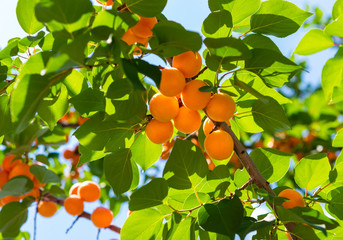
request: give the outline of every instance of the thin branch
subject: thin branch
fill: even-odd
[[[79,219],[80,217],[80,215],[78,216],[77,217],[72,223],[70,227],[66,230],[66,234],[68,234],[68,233],[74,226]]]
[[[195,79],[207,70],[208,67],[206,65],[204,68],[199,71],[199,73],[191,78],[190,79],[190,80],[194,80]]]
[[[239,190],[243,190],[249,186],[254,183],[254,179],[252,178],[250,178],[243,186],[239,188]]]

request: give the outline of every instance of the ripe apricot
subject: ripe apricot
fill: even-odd
[[[71,196],[72,195],[77,195],[78,193],[78,189],[81,184],[82,183],[78,182],[74,184],[73,184],[69,191],[69,195]]]
[[[65,159],[70,159],[74,156],[74,152],[68,149],[64,151],[63,156]]]
[[[289,201],[286,201],[282,203],[283,207],[287,209],[293,208],[296,207],[303,207],[306,205],[302,196],[298,191],[291,189],[285,189],[278,194],[279,197],[284,197],[289,199]]]
[[[105,228],[111,225],[111,224],[113,217],[113,212],[108,209],[103,207],[99,207],[95,209],[91,215],[91,219],[94,225],[99,228]]]
[[[157,144],[161,144],[166,142],[172,137],[173,133],[173,125],[171,122],[171,121],[166,122],[162,122],[155,119],[152,119],[147,125],[145,130],[146,132],[146,134],[150,141]]]
[[[172,66],[178,69],[183,73],[186,78],[190,78],[198,74],[201,68],[202,64],[202,60],[200,55],[197,51],[196,53],[189,51],[184,53],[183,53],[174,57]]]
[[[17,156],[10,154],[12,155],[7,155],[3,160],[2,165],[2,169],[8,172],[10,172],[14,167],[16,165],[22,162],[20,159],[14,160],[13,162],[13,159]]]
[[[10,171],[9,175],[9,179],[10,179],[17,176],[25,176],[32,180],[33,180],[34,176],[30,171],[30,166],[24,163],[19,163]]]
[[[20,197],[14,196],[7,196],[0,199],[0,207],[1,207],[7,204],[7,203],[14,202],[14,201],[18,202],[20,201]]]
[[[206,137],[207,136],[208,136],[212,130],[213,130],[215,126],[211,120],[212,119],[206,118],[203,124],[203,131]]]
[[[217,130],[209,134],[205,139],[204,144],[206,152],[208,153],[211,158],[218,160],[222,160],[226,159],[232,155],[234,144],[232,139],[230,135],[226,132],[222,130]]]
[[[211,97],[211,93],[209,92],[200,92],[199,89],[200,88],[208,85],[203,81],[199,80],[194,80],[187,83],[181,94],[182,103],[187,107],[192,110],[199,110],[205,108],[208,103],[209,102]]]
[[[160,92],[165,96],[170,97],[174,97],[181,93],[184,88],[186,84],[186,82],[185,78],[181,72],[178,69],[174,68],[165,68],[161,70],[162,75],[160,85]]]
[[[201,116],[199,112],[197,111],[192,110],[184,106],[182,106],[179,110],[179,112],[177,116],[173,119],[175,128],[182,132],[186,134],[191,133],[199,129],[201,125]]]
[[[46,217],[51,217],[56,213],[57,209],[57,204],[55,202],[49,201],[40,201],[38,205],[38,212],[41,216]]]
[[[146,48],[148,44],[148,38],[142,38],[137,36],[133,33],[131,29],[128,29],[124,35],[123,35],[121,39],[129,45],[131,45],[139,43],[143,44]],[[138,55],[142,53],[141,49],[137,46],[136,46],[133,53],[134,55]]]
[[[0,190],[8,181],[8,173],[6,171],[0,170]]]
[[[151,99],[149,104],[149,108],[151,113],[156,120],[163,122],[167,122],[176,117],[178,113],[179,109],[179,105],[178,101],[176,97],[167,97],[160,93],[156,93]]]
[[[206,111],[209,117],[215,121],[219,122],[223,122],[229,120],[233,115],[235,111],[236,106],[234,101],[229,95],[222,93],[217,93],[213,95],[211,99],[208,103],[206,107]]]
[[[157,20],[155,17],[151,18],[140,17],[140,19],[136,25],[131,28],[132,32],[137,36],[143,38],[147,38],[151,37],[153,33],[152,32],[151,30],[157,22]]]
[[[82,183],[81,183],[79,187],[78,188],[78,194],[83,201],[88,202],[93,202],[99,199],[101,194],[101,191],[99,185],[94,182],[90,181],[86,181]]]
[[[84,206],[84,204],[80,197],[76,195],[72,195],[68,197],[67,197],[64,202],[64,207],[67,213],[71,214],[72,215],[79,215],[83,212]]]

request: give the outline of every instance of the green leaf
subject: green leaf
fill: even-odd
[[[338,57],[340,58],[332,58],[327,61],[323,69],[322,74],[322,80],[321,80],[324,93],[326,101],[333,103],[338,99],[341,101],[340,96],[342,94],[339,94],[341,90],[340,89],[343,85],[343,57]]]
[[[210,71],[211,69],[214,73],[218,71],[220,72],[224,72],[229,71],[236,68],[237,66],[230,62],[230,59],[227,59],[219,57],[210,53],[208,49],[205,49],[203,53],[204,59],[205,57],[206,65]]]
[[[324,182],[328,179],[331,168],[330,164],[328,159],[324,153],[319,153],[302,158],[300,162],[295,166],[295,172],[294,179],[296,183],[297,183],[299,187],[307,189],[311,191],[312,190],[320,186]]]
[[[131,211],[135,211],[163,204],[163,200],[167,197],[168,193],[168,185],[165,179],[161,178],[154,178],[147,184],[135,191],[131,194],[129,204],[129,208]]]
[[[23,78],[25,75],[34,74],[41,74],[42,70],[46,68],[47,63],[50,57],[53,55],[52,52],[37,52],[39,53],[32,55],[22,66],[19,75],[19,79]]]
[[[234,175],[234,179],[235,185],[239,188],[241,187],[249,181],[250,177],[250,176],[246,169],[237,169]]]
[[[343,34],[341,30],[343,27],[343,15],[337,18],[337,19],[330,23],[325,27],[324,32],[332,36],[334,36],[343,37]]]
[[[146,170],[154,164],[159,158],[162,152],[162,145],[153,143],[148,139],[145,133],[146,132],[140,132],[136,138],[132,147],[131,146],[132,157],[135,162],[141,166],[144,171]]]
[[[157,16],[162,12],[165,7],[167,3],[167,0],[123,0],[123,3],[126,3],[127,7],[133,12],[143,17],[153,17]]]
[[[35,33],[39,30],[45,26],[37,20],[35,14],[35,5],[40,1],[38,0],[33,0],[35,1],[29,0],[19,0],[17,4],[16,11],[17,18],[20,25],[24,31],[30,35],[31,35]]]
[[[310,55],[334,46],[334,43],[331,37],[324,32],[323,30],[319,29],[311,29],[301,40],[296,48],[294,52],[294,54],[303,55]]]
[[[244,217],[238,233],[241,239],[244,239],[249,232],[255,231],[259,229],[262,229],[267,227],[272,226],[275,221],[275,217],[268,214],[264,219],[258,220],[254,218],[250,217]]]
[[[174,239],[191,240],[195,239],[194,233],[195,233],[194,229],[195,219],[190,217],[188,217],[186,218],[181,220],[177,225],[172,234],[168,239]]]
[[[239,198],[236,196],[232,199],[225,199],[218,202],[220,203],[210,204],[206,204],[199,209],[198,216],[198,222],[201,228],[205,229],[203,230],[214,232],[228,236],[233,240],[235,233],[237,233],[239,229],[243,219],[243,214],[244,212],[242,204]]]
[[[19,232],[22,225],[27,221],[28,213],[27,207],[25,203],[13,202],[11,202],[2,207],[1,211],[0,212],[0,232],[2,233],[6,233],[10,234],[17,233]]]
[[[65,113],[67,112],[68,108],[68,93],[67,88],[63,85],[61,85],[60,91],[56,97],[52,99],[51,98],[47,99],[43,99],[43,100],[38,109],[38,113],[41,118],[47,123],[51,131],[55,126],[57,121],[62,118]]]
[[[241,39],[231,38],[219,38],[215,39],[211,38],[207,38],[204,40],[204,44],[206,45],[210,52],[212,54],[228,61],[246,60],[250,58],[251,54],[248,48]]]
[[[147,209],[138,211],[134,211],[128,218],[125,222],[121,230],[120,236],[122,240],[137,240],[156,239],[156,236],[160,230],[162,226],[162,222],[164,218],[162,214],[155,209],[151,208]]]
[[[277,37],[285,37],[294,33],[298,30],[305,20],[313,14],[300,9],[294,4],[284,0],[269,0],[261,3],[261,7],[251,18],[251,31],[258,33],[265,34],[273,35]]]
[[[31,166],[30,167],[30,172],[36,177],[39,182],[43,184],[50,183],[59,183],[60,181],[59,177],[52,171],[43,166],[37,165],[33,165]]]
[[[93,112],[100,111],[104,111],[106,106],[106,102],[105,100],[104,93],[99,90],[90,88],[87,88],[79,94],[70,99],[70,103],[72,103],[77,111],[81,114],[89,114]]]
[[[107,98],[115,99],[117,98],[121,98],[128,94],[129,94],[133,91],[133,87],[131,83],[128,79],[115,79],[108,88],[106,95]]]
[[[81,155],[77,166],[80,166],[85,163],[93,161],[98,160],[106,156],[108,154],[103,151],[97,151],[91,150],[87,148],[80,144],[79,145],[79,149],[78,149]]]
[[[336,0],[336,1],[333,7],[332,12],[332,16],[333,20],[337,19],[339,16],[343,14],[343,0]]]
[[[266,49],[251,49],[252,57],[246,61],[246,67],[245,65],[246,70],[252,71],[261,77],[265,82],[267,86],[272,87],[281,87],[293,77],[297,71],[303,67],[297,65],[293,62],[284,56],[280,53],[272,50]]]
[[[256,48],[267,49],[275,51],[281,53],[281,52],[276,44],[269,38],[263,35],[257,34],[250,34],[243,39],[243,42],[251,48]]]
[[[221,10],[210,13],[209,15],[204,21],[202,26],[202,30],[201,30],[205,37],[216,38],[223,38],[228,37],[231,35],[231,31],[233,26],[231,13],[229,11],[225,10]]]
[[[195,52],[199,51],[202,45],[202,39],[200,35],[196,32],[188,31],[181,25],[175,22],[171,21],[162,21],[157,23],[152,30],[154,35],[149,42],[151,46],[152,50],[151,51],[159,55],[166,57],[170,57],[175,56],[187,51],[191,51]]]
[[[330,202],[327,206],[330,212],[331,213],[335,215],[338,219],[343,220],[343,211],[342,207],[343,201],[343,187],[339,187],[339,188],[334,189],[328,193],[328,197],[330,201]]]
[[[0,81],[6,80],[7,78],[8,67],[4,65],[0,62]]]
[[[9,96],[5,95],[1,95],[3,96],[0,96],[0,117],[1,115],[0,122],[0,136],[1,136],[13,130],[13,125],[11,121],[11,117],[9,105]]]
[[[196,147],[193,143],[189,141],[185,141],[177,139],[171,153],[163,172],[163,177],[167,180],[169,187],[177,189],[182,189],[195,188],[202,180],[206,175],[208,171],[208,166],[205,158],[200,148]]]
[[[21,196],[31,191],[33,187],[33,182],[28,178],[23,176],[19,176],[11,179],[3,186],[0,192],[0,199],[6,196]]]
[[[36,36],[28,36],[24,38],[19,41],[19,47],[24,49],[21,50],[26,51],[27,49],[27,47],[33,47],[37,46],[37,45],[45,35],[44,31],[40,31]]]
[[[132,183],[133,185],[134,175],[138,174],[138,172],[134,172],[135,168],[132,166],[136,163],[131,163],[131,153],[129,149],[122,149],[108,155],[104,157],[104,166],[105,174],[106,178],[110,184],[114,192],[117,196],[129,190],[130,190]]]
[[[233,25],[239,23],[248,17],[253,14],[260,8],[261,0],[210,0],[208,1],[211,11],[214,11],[224,9],[231,12],[233,21]]]
[[[0,60],[1,60],[12,57],[17,55],[19,51],[18,44],[20,39],[18,38],[13,38],[8,41],[8,45],[0,51]]]
[[[63,84],[67,87],[68,91],[68,94],[72,97],[73,97],[79,94],[88,87],[87,82],[84,77],[83,74],[78,71],[74,69],[73,69],[69,75],[63,80]]]
[[[343,147],[343,129],[340,129],[334,139],[332,145],[334,147]]]

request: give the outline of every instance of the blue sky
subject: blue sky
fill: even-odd
[[[52,240],[57,239],[70,239],[74,240],[83,239],[96,239],[97,230],[90,221],[81,218],[67,236],[65,232],[75,218],[66,213],[62,207],[55,216],[48,219],[38,216],[37,240],[48,239]],[[200,32],[201,28],[202,22],[210,12],[207,5],[207,0],[169,0],[164,13],[168,19],[181,23],[187,29]],[[15,13],[15,9],[17,1],[13,0],[2,1],[0,12],[0,28],[1,32],[0,39],[0,48],[4,48],[8,40],[14,37],[24,37],[27,35],[21,29],[17,21]],[[308,73],[305,74],[305,82],[316,85],[320,83],[321,70],[327,59],[333,56],[335,51],[331,49],[310,56]],[[306,30],[301,30],[289,37],[282,39],[272,38],[277,44],[286,56],[290,56],[297,44],[308,29]],[[318,6],[323,10],[325,15],[330,15],[334,0],[290,0],[301,8],[306,9],[306,3],[311,3],[312,6]],[[23,226],[22,230],[32,232],[33,226],[34,205],[31,208],[28,222]],[[127,207],[124,207],[118,217],[114,218],[114,224],[122,226],[127,216]],[[119,236],[108,230],[102,231],[100,239],[112,239],[119,238]],[[86,204],[85,210],[90,212],[101,204],[99,202]],[[299,57],[296,59],[307,59],[307,57]]]

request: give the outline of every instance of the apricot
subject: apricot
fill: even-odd
[[[63,156],[65,159],[69,159],[73,158],[74,154],[74,152],[68,149],[64,151]]]
[[[199,80],[195,80],[188,82],[184,88],[181,94],[181,99],[183,104],[188,108],[192,110],[200,110],[206,107],[206,106],[210,100],[211,96],[211,92],[200,92],[199,89],[200,88],[208,85],[203,81]]]
[[[196,53],[189,51],[184,53],[183,53],[174,57],[173,60],[172,66],[178,69],[183,73],[186,78],[190,78],[198,74],[201,69],[202,64],[202,60],[200,55],[197,51]]]
[[[83,212],[84,206],[84,204],[80,197],[76,195],[72,195],[68,197],[67,197],[64,202],[64,207],[67,213],[71,214],[72,215],[79,215]]]
[[[226,159],[232,155],[234,144],[232,139],[230,135],[226,132],[222,130],[217,130],[209,134],[205,139],[204,144],[205,150],[211,158],[218,160],[222,160]]]
[[[91,215],[91,219],[94,225],[99,228],[105,228],[111,225],[113,219],[113,215],[112,211],[106,208],[102,207],[99,207],[95,209]]]
[[[49,201],[40,201],[38,205],[38,212],[41,216],[46,217],[51,217],[56,213],[57,209],[57,204],[55,202]]]
[[[306,205],[302,196],[298,191],[291,189],[286,189],[282,191],[277,195],[280,197],[288,198],[289,200],[282,203],[283,207],[287,209],[293,208],[296,207],[303,207]]]
[[[113,1],[111,0],[109,0],[105,3],[102,2],[98,0],[96,0],[99,4],[108,6],[112,6],[113,5]]]
[[[78,189],[81,184],[82,183],[78,182],[74,184],[73,184],[69,191],[69,195],[71,196],[72,195],[77,195],[78,193]]]
[[[133,33],[131,29],[128,29],[122,37],[121,39],[129,45],[131,45],[139,43],[143,44],[146,48],[148,44],[148,38],[142,38],[137,36]],[[136,46],[134,49],[134,55],[138,55],[142,53],[141,49],[140,48]]]
[[[206,111],[209,117],[213,120],[219,122],[223,122],[229,120],[233,115],[235,111],[236,106],[234,100],[229,95],[222,93],[217,93],[213,95],[211,99],[208,103],[206,107]]]
[[[17,176],[25,176],[32,180],[33,180],[34,176],[30,171],[30,166],[24,163],[19,163],[10,171],[9,175],[9,179],[10,179]]]
[[[177,116],[173,119],[175,128],[182,132],[186,134],[191,133],[198,130],[200,128],[201,124],[201,116],[199,112],[197,111],[192,110],[184,106],[182,106],[179,110],[179,112]]]
[[[79,187],[78,188],[78,195],[83,201],[88,202],[93,202],[99,199],[101,194],[101,191],[99,185],[94,182],[90,181],[86,181],[82,183],[81,183]]]
[[[212,130],[213,130],[215,126],[211,120],[212,119],[206,118],[203,124],[203,131],[206,137],[207,136],[208,136]]]
[[[14,196],[6,196],[0,199],[0,207],[1,207],[7,204],[8,203],[12,202],[16,201],[14,202],[18,202],[20,201],[20,197]]]
[[[157,20],[155,17],[151,18],[140,17],[140,19],[136,25],[131,28],[132,32],[137,36],[143,38],[147,38],[151,37],[153,33],[152,32],[151,30],[157,22]]]
[[[6,171],[0,170],[0,190],[8,181],[8,173]]]
[[[146,132],[146,134],[150,141],[157,144],[161,144],[167,142],[173,135],[173,125],[171,121],[165,122],[161,122],[155,119],[152,119],[147,125],[145,130]]]
[[[165,96],[170,97],[174,97],[181,93],[184,88],[186,84],[186,82],[185,78],[181,72],[178,69],[174,68],[165,68],[161,70],[162,75],[160,85],[160,92]]]
[[[16,165],[22,162],[20,159],[17,159],[13,161],[13,159],[17,156],[10,154],[12,155],[7,155],[3,160],[2,165],[2,169],[8,172],[10,172],[14,167]]]
[[[163,122],[167,122],[176,117],[179,111],[179,105],[178,101],[176,97],[167,97],[160,93],[156,93],[151,99],[149,104],[149,108],[152,115],[156,120]]]

